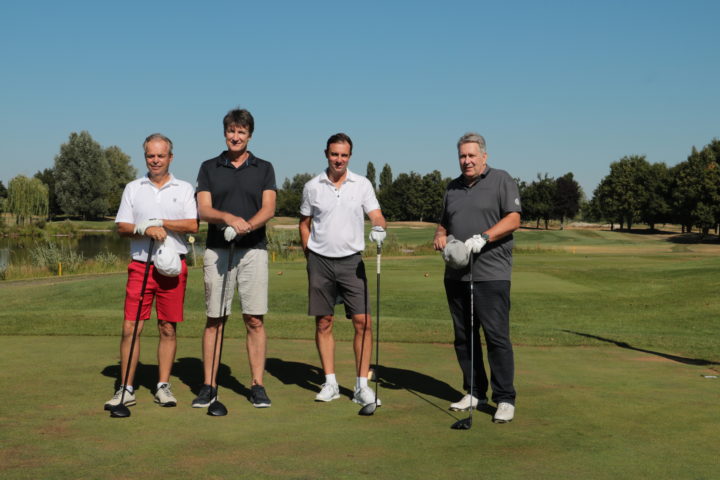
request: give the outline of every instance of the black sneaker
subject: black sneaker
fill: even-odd
[[[209,406],[216,398],[217,393],[217,389],[205,384],[201,388],[198,395],[192,402],[192,408],[204,408]]]
[[[251,388],[251,393],[250,400],[254,407],[259,408],[266,408],[271,406],[271,402],[269,398],[266,393],[265,388],[261,385],[253,385]]]

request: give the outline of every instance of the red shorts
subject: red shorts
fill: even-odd
[[[170,322],[182,322],[184,301],[188,272],[185,260],[183,258],[181,273],[176,277],[166,277],[156,271],[154,265],[151,265],[144,296],[140,319],[145,320],[150,319],[153,298],[156,298],[156,310],[158,319]],[[139,301],[146,264],[138,261],[131,261],[128,267],[128,276],[124,309],[124,316],[125,320],[135,321],[137,314]]]

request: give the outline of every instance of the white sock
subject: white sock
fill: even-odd
[[[328,383],[337,385],[336,375],[334,374],[326,374],[325,377],[325,383]]]
[[[366,377],[356,377],[356,388],[358,389],[369,386],[368,385],[368,378]]]
[[[159,389],[163,386],[169,385],[169,383],[167,382],[158,382],[156,388]]]
[[[127,391],[132,394],[134,391],[134,390],[133,386],[127,385],[125,386],[124,386]]]

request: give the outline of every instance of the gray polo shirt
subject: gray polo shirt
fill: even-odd
[[[458,240],[464,241],[474,235],[483,233],[511,212],[521,212],[521,207],[518,187],[516,181],[504,170],[487,167],[476,183],[470,187],[466,186],[461,176],[450,182],[445,193],[442,216],[439,223]],[[480,254],[475,255],[473,270],[473,281],[511,280],[513,236],[509,235],[500,240],[487,244]],[[446,265],[445,279],[469,281],[469,269],[454,270]]]

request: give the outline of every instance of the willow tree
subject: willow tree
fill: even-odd
[[[32,221],[33,217],[47,218],[49,205],[49,194],[48,187],[36,178],[29,178],[23,175],[18,175],[9,182],[6,210],[15,216],[17,224],[24,224]]]

